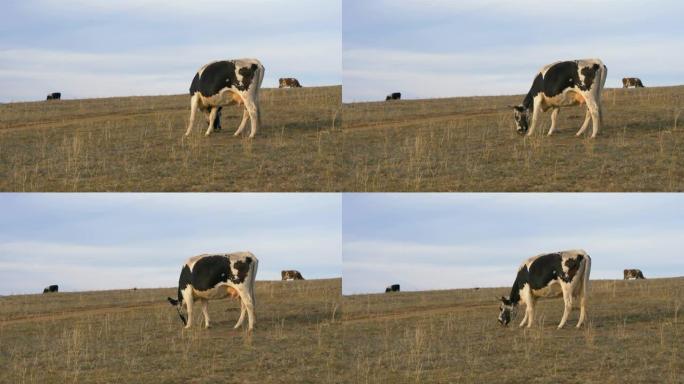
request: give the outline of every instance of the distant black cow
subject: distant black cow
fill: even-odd
[[[395,100],[400,100],[401,98],[401,93],[397,92],[393,93],[392,93],[386,96],[386,101]]]
[[[282,281],[291,280],[304,280],[304,279],[300,272],[296,270],[284,270],[282,271],[281,272],[281,277]]]
[[[636,280],[637,279],[645,279],[645,278],[641,270],[637,269],[625,269],[623,272],[624,276],[624,280],[628,280],[632,279]]]
[[[400,290],[400,285],[398,284],[394,284],[389,286],[387,286],[385,291],[386,293],[391,292],[399,292]]]
[[[279,88],[300,88],[302,87],[298,80],[295,78],[280,78],[279,81]]]
[[[59,92],[54,92],[47,95],[47,99],[45,100],[60,100],[61,98],[61,93]]]
[[[44,289],[43,293],[47,293],[58,292],[58,285],[51,285],[45,288]]]
[[[642,82],[639,78],[622,78],[623,88],[627,88],[631,87],[638,88],[643,88],[644,86]]]

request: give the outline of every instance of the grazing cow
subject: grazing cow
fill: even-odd
[[[498,321],[505,326],[511,321],[511,317],[521,300],[526,306],[525,316],[519,326],[523,327],[526,323],[528,328],[532,326],[534,317],[534,307],[539,297],[546,297],[563,296],[565,307],[564,313],[558,326],[558,330],[565,325],[568,316],[576,299],[580,299],[580,313],[577,328],[581,326],[585,319],[591,261],[589,256],[584,250],[570,250],[554,253],[537,255],[528,259],[520,266],[509,297],[500,297],[501,303]]]
[[[193,304],[195,300],[201,302],[206,328],[210,327],[208,311],[208,300],[228,297],[239,298],[241,306],[241,314],[234,328],[239,328],[248,314],[249,332],[253,330],[255,319],[254,309],[255,303],[254,287],[258,264],[258,260],[251,252],[237,252],[226,254],[205,254],[189,258],[183,265],[179,280],[177,300],[169,297],[168,301],[177,308],[180,317],[186,328],[190,328],[193,320]],[[184,303],[187,311],[187,322],[181,311]]]
[[[587,109],[584,121],[576,136],[580,136],[588,127],[590,120],[593,122],[591,138],[595,138],[602,120],[601,101],[601,92],[605,84],[607,73],[607,67],[598,59],[579,60],[555,62],[544,67],[537,73],[530,90],[524,99],[521,105],[513,106],[517,133],[529,135],[533,134],[542,111],[552,109],[551,118],[551,126],[547,134],[552,135],[556,127],[556,121],[560,107],[585,104]]]
[[[45,288],[44,287],[43,293],[49,293],[58,292],[58,285],[51,285]]]
[[[392,292],[399,292],[400,290],[400,285],[398,284],[394,284],[387,287],[386,288],[385,293]]]
[[[197,71],[190,88],[191,102],[191,111],[189,124],[185,135],[188,136],[191,132],[194,124],[196,110],[200,110],[204,113],[208,123],[208,127],[205,135],[209,135],[214,129],[220,129],[220,113],[223,106],[244,104],[244,108],[242,120],[234,135],[241,134],[249,118],[251,122],[250,138],[254,137],[260,123],[259,92],[263,79],[265,70],[262,64],[256,59],[238,59],[234,60],[217,61],[205,65]]]
[[[282,271],[281,272],[281,277],[282,281],[291,280],[304,280],[304,279],[300,272],[296,270],[284,270]]]
[[[61,98],[61,93],[59,92],[54,92],[47,95],[47,99],[45,100],[60,100]]]
[[[400,100],[401,98],[401,93],[397,92],[393,93],[392,93],[386,96],[386,101],[395,100]]]
[[[298,80],[295,78],[280,78],[279,81],[279,88],[300,88],[302,87]]]
[[[622,80],[623,88],[627,88],[631,87],[638,88],[643,88],[644,86],[640,79],[638,78],[623,78]]]
[[[624,275],[624,280],[628,280],[632,279],[636,280],[637,279],[645,279],[645,278],[641,270],[637,269],[625,269],[623,273]]]

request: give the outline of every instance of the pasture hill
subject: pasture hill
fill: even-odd
[[[292,89],[262,89],[260,96],[262,124],[254,140],[233,136],[242,116],[242,107],[224,107],[222,114],[222,131],[205,138],[206,125],[200,112],[194,131],[188,138],[184,138],[190,112],[189,95],[112,98],[0,104],[0,191],[7,191],[336,191],[341,177],[340,126],[341,86]]]
[[[678,383],[684,383],[684,332],[681,320],[684,289],[684,277],[630,281],[616,280],[591,281],[587,326],[575,329],[579,311],[573,311],[564,330],[556,329],[563,312],[563,299],[541,299],[537,305],[535,323],[531,329],[519,329],[517,325],[522,319],[522,314],[506,329],[497,322],[499,303],[497,298],[510,292],[510,287],[396,293],[344,296],[343,301],[343,341],[341,354],[350,368],[340,372],[340,382],[367,383]]]
[[[512,109],[507,105],[518,105],[525,95],[393,101],[343,104],[344,146],[342,150],[347,177],[343,181],[343,191],[649,191],[684,191],[684,131],[680,120],[684,106],[684,86],[632,89],[605,89],[602,96],[604,123],[596,139],[574,137],[585,117],[585,107],[572,107],[560,109],[557,129],[553,136],[546,136],[550,123],[550,111],[542,115],[539,126],[532,137],[522,137],[516,133]]]
[[[254,332],[250,335],[244,330],[232,329],[240,313],[238,301],[225,299],[210,301],[209,310],[213,328],[205,329],[200,326],[201,311],[196,311],[196,322],[191,329],[185,331],[176,311],[166,300],[166,296],[175,296],[176,288],[40,294],[0,297],[0,383],[281,383],[291,381],[301,383],[337,383],[336,374],[344,369],[344,360],[337,346],[341,337],[339,323],[341,292],[341,279],[327,279],[289,282],[271,281],[256,281],[257,321]]]

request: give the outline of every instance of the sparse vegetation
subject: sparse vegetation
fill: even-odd
[[[343,159],[347,175],[341,188],[347,191],[684,191],[684,155],[680,144],[684,139],[680,121],[684,107],[684,86],[638,89],[606,89],[603,94],[604,124],[596,140],[574,137],[584,118],[584,108],[574,107],[561,110],[557,131],[550,137],[545,136],[550,124],[550,111],[543,115],[541,128],[531,138],[523,138],[515,132],[511,111],[506,105],[519,103],[523,96],[472,97],[444,99],[344,104]]]
[[[262,124],[255,140],[232,137],[243,114],[239,107],[228,107],[223,110],[222,131],[207,138],[203,134],[205,129],[196,129],[190,137],[184,138],[189,115],[189,95],[145,97],[135,97],[0,104],[0,191],[331,191],[340,189],[341,167],[339,118],[341,97],[341,86],[293,89],[264,89],[261,94]]]
[[[213,328],[203,330],[198,320],[192,329],[184,330],[176,312],[166,301],[166,296],[175,295],[175,289],[145,289],[114,291],[7,296],[0,299],[0,383],[110,383],[115,382],[160,383],[214,382],[247,383],[280,383],[290,381],[301,383],[334,383],[344,361],[337,346],[340,338],[339,314],[341,279],[290,282],[257,281],[257,324],[251,337],[246,331],[232,329],[239,315],[239,302],[226,300],[212,301],[209,307]],[[196,310],[197,321],[202,311]]]
[[[631,281],[592,281],[588,325],[579,330],[574,328],[579,314],[574,310],[566,329],[555,329],[563,311],[562,299],[541,300],[537,307],[536,324],[530,329],[519,329],[520,313],[514,326],[503,328],[497,323],[498,303],[495,298],[507,293],[511,288],[490,288],[345,296],[343,300],[343,328],[344,341],[341,354],[350,368],[341,372],[340,381],[359,383],[564,383],[682,383],[684,375],[684,333],[682,329],[682,299],[684,292],[684,278]]]

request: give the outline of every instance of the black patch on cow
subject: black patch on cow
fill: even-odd
[[[571,282],[574,277],[578,271],[580,266],[583,259],[583,255],[579,255],[574,259],[567,259],[565,262],[565,266],[568,270],[567,272],[567,276],[564,276],[563,279],[566,282]]]
[[[183,300],[182,292],[188,285],[192,283],[192,274],[188,266],[184,265],[181,272],[179,279],[178,288],[178,303],[182,304]]]
[[[243,283],[246,278],[248,273],[250,269],[250,265],[253,261],[251,257],[246,257],[244,261],[238,260],[233,263],[233,267],[238,271],[237,276],[232,277],[231,280],[233,283],[238,284]]]
[[[204,96],[209,97],[218,94],[220,90],[226,87],[231,88],[235,88],[241,91],[247,90],[251,84],[258,69],[257,65],[253,64],[248,67],[239,68],[238,72],[243,77],[241,81],[238,81],[236,73],[236,64],[232,61],[218,61],[207,65],[200,76],[198,72],[193,79],[190,89],[190,95],[199,92]]]
[[[206,256],[200,259],[194,264],[192,272],[192,284],[194,288],[200,291],[204,291],[212,288],[222,282],[226,282],[231,278],[230,261],[225,256],[219,255],[214,255],[210,256]]]
[[[243,77],[242,80],[242,84],[243,88],[238,87],[238,89],[243,90],[243,91],[249,88],[253,80],[258,67],[256,64],[252,64],[249,68],[243,67],[238,70],[239,74]]]
[[[584,77],[584,82],[583,87],[581,86],[579,87],[583,90],[587,90],[590,89],[595,79],[597,71],[601,67],[597,64],[595,64],[590,67],[584,67],[581,69],[581,73]]]

